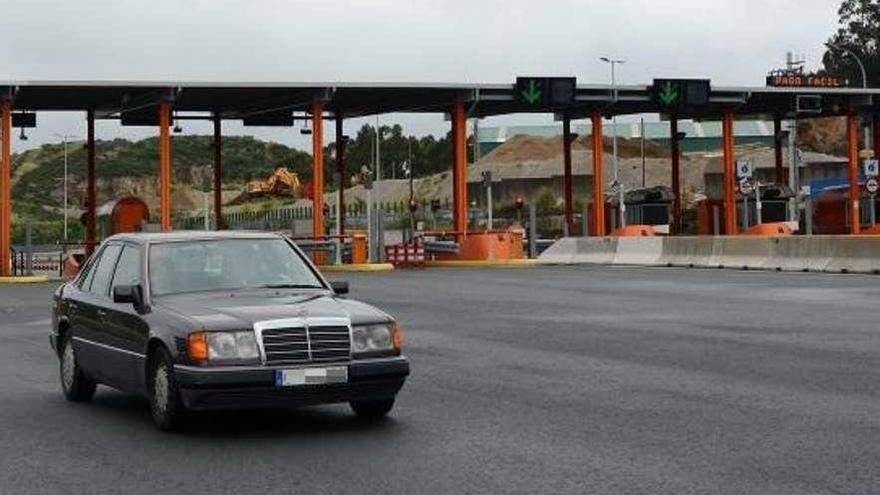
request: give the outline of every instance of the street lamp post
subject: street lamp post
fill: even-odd
[[[848,55],[854,59],[859,67],[862,75],[862,88],[867,89],[867,76],[865,67],[861,59],[855,52],[843,46],[826,42],[826,47],[832,50],[838,50]],[[870,148],[870,129],[866,126],[864,132],[865,132],[864,139],[866,149]]]
[[[617,185],[619,202],[618,208],[619,218],[619,227],[623,227],[626,225],[625,220],[624,186],[620,174],[618,159],[618,148],[616,118],[616,113],[612,113],[612,129],[613,127],[612,141],[613,145],[612,156],[614,180]],[[615,69],[615,65],[625,63],[625,59],[616,59],[612,57],[600,57],[600,61],[610,64],[611,71],[612,99],[616,105],[618,98],[618,93],[616,84]]]
[[[63,180],[63,237],[66,242],[68,239],[68,139],[74,137],[73,135],[65,134],[61,135],[56,133],[55,136],[61,138],[63,143],[64,151]]]

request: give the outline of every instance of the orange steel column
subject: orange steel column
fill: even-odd
[[[86,183],[85,206],[86,212],[85,216],[86,230],[85,234],[86,254],[87,257],[91,256],[96,246],[96,204],[95,181],[95,114],[93,110],[88,110],[86,117],[87,122],[86,149]]]
[[[723,153],[724,221],[725,235],[733,235],[737,233],[736,214],[736,205],[734,189],[735,187],[735,165],[734,146],[733,113],[730,109],[723,112],[722,129]]]
[[[452,114],[453,130],[453,187],[455,191],[453,213],[455,231],[466,233],[468,228],[467,178],[467,156],[466,119],[465,106],[463,100],[457,100],[454,105]]]
[[[159,106],[159,139],[160,167],[159,174],[160,218],[160,227],[163,232],[171,230],[171,147],[169,127],[170,127],[170,104],[168,100],[163,100]]]
[[[859,119],[856,113],[851,112],[847,116],[847,139],[848,161],[849,193],[850,200],[849,205],[850,234],[859,234],[861,221],[859,199],[860,198],[858,160],[858,131]]]
[[[604,189],[603,154],[602,115],[600,111],[594,111],[591,116],[592,124],[593,173],[593,215],[594,235],[603,237],[606,233],[605,218]]]
[[[324,229],[324,170],[323,147],[323,105],[320,100],[316,100],[311,104],[312,124],[312,144],[313,166],[313,211],[312,220],[313,236],[317,239],[325,234]]]
[[[11,100],[4,97],[0,103],[0,151],[0,276],[11,276],[11,215],[12,211],[11,198],[11,139],[12,134],[11,123]]]

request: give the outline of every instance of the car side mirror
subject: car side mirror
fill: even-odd
[[[349,293],[349,285],[348,281],[342,280],[336,280],[334,281],[330,281],[330,286],[334,293],[338,295],[344,295]]]
[[[140,310],[143,304],[141,289],[139,285],[119,285],[113,287],[112,294],[113,303],[126,304],[133,304],[136,309]]]

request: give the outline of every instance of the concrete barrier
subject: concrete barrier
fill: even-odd
[[[658,264],[667,266],[690,267],[708,267],[714,254],[714,237],[665,237],[663,241],[662,254]]]
[[[835,238],[827,236],[793,236],[774,238],[771,242],[770,257],[764,268],[782,271],[801,271],[820,272],[826,270],[834,250]]]
[[[541,254],[538,259],[540,263],[549,264],[608,264],[612,263],[616,254],[618,239],[609,237],[592,237],[574,238],[570,237],[561,239],[555,243]]]
[[[773,237],[750,236],[703,237],[584,238],[567,238],[559,241],[545,251],[539,258],[539,263],[560,264],[599,264],[757,269],[788,271],[875,273],[880,274],[880,236],[795,236]]]
[[[713,257],[710,261],[710,266],[716,266],[720,268],[755,269],[764,269],[771,256],[771,244],[774,238],[757,236],[731,236],[727,237],[715,237]]]
[[[836,240],[833,251],[825,270],[829,272],[852,273],[880,273],[880,239],[872,236],[839,236]]]
[[[663,253],[663,239],[660,237],[620,237],[617,241],[617,249],[611,264],[620,265],[638,265],[653,266],[659,264]]]

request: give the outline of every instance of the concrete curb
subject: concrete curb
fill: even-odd
[[[426,266],[432,268],[521,268],[537,266],[539,264],[537,259],[512,259],[510,260],[472,260],[427,261]]]
[[[395,269],[393,265],[389,263],[372,263],[370,264],[354,264],[332,265],[325,265],[317,267],[323,273],[336,273],[359,272],[385,272],[392,271]]]
[[[0,277],[0,285],[5,284],[28,284],[47,283],[49,280],[47,276],[17,276],[13,277]]]

